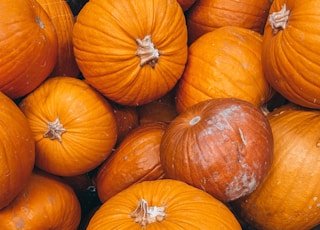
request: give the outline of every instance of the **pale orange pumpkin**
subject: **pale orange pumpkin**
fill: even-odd
[[[13,202],[8,206],[0,211],[0,229],[5,230],[30,229],[61,229],[76,230],[80,222],[81,214],[80,204],[75,193],[74,192],[71,187],[61,181],[57,177],[38,171],[34,171],[29,178],[25,187]]]
[[[54,78],[49,78],[34,91],[24,98],[19,105],[28,120],[36,142],[36,166],[46,171],[56,175],[65,176],[72,176],[85,173],[95,168],[107,158],[116,142],[117,136],[117,126],[113,111],[111,106],[103,96],[97,92],[84,81],[76,78],[59,76]]]
[[[26,184],[29,177],[33,169],[35,160],[35,144],[32,133],[26,118],[17,105],[12,100],[2,93],[0,91],[0,133],[2,137],[0,143],[0,210],[9,204],[22,190]]]
[[[233,230],[240,230],[241,226],[233,214],[226,205],[216,199],[205,192],[180,181],[164,179],[160,180],[146,181],[133,185],[119,193],[107,201],[95,212],[88,225],[87,230],[120,229],[146,229],[150,230],[163,229],[184,229],[193,230],[197,229],[206,230],[218,229]]]
[[[73,32],[74,50],[77,63],[85,79],[94,87],[105,96],[118,104],[134,106],[148,103],[161,97],[173,88],[182,75],[187,59],[187,28],[182,8],[176,0],[137,0],[129,1],[125,0],[109,1],[91,0],[82,8],[77,17]]]
[[[16,99],[24,96],[33,90],[47,78],[54,67],[57,56],[57,35],[50,19],[42,7],[34,0],[4,0],[1,1],[0,14],[2,19],[0,21],[0,48],[1,52],[0,65],[0,91],[12,98]]]

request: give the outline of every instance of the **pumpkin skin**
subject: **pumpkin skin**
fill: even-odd
[[[177,0],[181,7],[182,7],[183,11],[187,11],[190,7],[194,5],[197,0]]]
[[[240,1],[230,0],[198,0],[188,12],[187,17],[189,44],[191,44],[203,34],[224,26],[235,26],[252,30],[262,34],[268,15],[268,11],[272,1],[268,0],[244,0]]]
[[[169,178],[183,181],[207,192],[223,202],[228,202],[237,199],[250,193],[256,189],[269,170],[272,161],[273,149],[273,141],[271,129],[265,116],[260,110],[248,102],[239,99],[231,98],[222,98],[218,99],[212,99],[198,103],[177,116],[169,125],[161,140],[160,149],[160,157],[162,166],[166,176]]]
[[[0,210],[9,204],[25,186],[34,166],[35,158],[35,145],[32,133],[26,118],[16,104],[7,96],[0,92],[0,134],[2,137],[0,143]]]
[[[108,158],[100,168],[96,178],[96,184],[99,198],[101,202],[104,202],[119,192],[133,184],[148,180],[154,180],[163,178],[164,174],[160,162],[160,142],[167,125],[162,122],[156,122],[139,126],[130,132],[120,144],[110,158]]]
[[[241,228],[237,220],[230,210],[224,204],[208,194],[194,187],[180,181],[165,179],[160,180],[146,181],[135,184],[117,194],[103,204],[96,212],[90,220],[87,230],[114,229],[189,229],[191,230],[200,228],[204,230],[221,229],[240,230]],[[153,207],[165,208],[166,217],[158,216],[158,221],[151,223],[146,223],[146,226],[140,226],[144,223],[135,222],[130,215],[136,208],[138,203],[142,198]]]
[[[117,136],[117,126],[113,111],[111,106],[104,97],[83,81],[78,78],[58,76],[60,77],[50,78],[42,84],[34,91],[24,98],[19,105],[28,120],[36,142],[36,160],[35,165],[39,168],[50,173],[61,176],[72,176],[85,173],[95,168],[107,158],[116,142]]]
[[[185,67],[187,56],[187,31],[184,13],[176,0],[135,0],[128,2],[127,0],[107,1],[94,0],[88,2],[79,13],[73,31],[74,50],[77,63],[85,79],[94,87],[105,96],[116,103],[124,105],[135,106],[148,103],[159,98],[172,89],[180,78]]]
[[[320,22],[319,1],[314,0],[308,1],[297,0],[293,1],[275,0],[271,6],[269,19],[265,27],[265,32],[263,37],[262,60],[263,68],[266,78],[275,90],[282,94],[286,98],[290,101],[305,107],[320,109],[320,83],[319,79],[320,63],[320,51],[318,48],[320,45],[320,39],[319,35],[320,31],[319,24]],[[289,17],[283,17],[283,22],[278,24],[284,26],[273,29],[274,23],[273,17],[281,12],[282,8],[284,14],[288,10]],[[287,7],[283,8],[284,4]]]
[[[258,188],[251,194],[236,201],[233,205],[241,217],[252,226],[262,230],[273,229],[294,230],[298,229],[305,230],[311,229],[320,223],[320,204],[319,200],[320,194],[320,184],[319,180],[320,172],[320,153],[319,144],[320,112],[317,110],[306,109],[292,104],[288,104],[280,107],[267,115],[270,124],[273,132],[274,140],[274,159],[270,171]]]
[[[31,229],[63,229],[76,230],[80,222],[81,216],[81,210],[79,202],[74,192],[71,187],[61,181],[57,178],[50,175],[35,171],[31,175],[27,183],[28,183],[24,189],[10,205],[0,211],[0,227],[2,230]]]
[[[72,12],[68,4],[65,0],[36,0],[43,8],[49,16],[57,34],[58,42],[57,61],[53,70],[50,75],[53,76],[65,76],[78,77],[80,71],[76,63],[73,50],[72,34],[73,34],[74,17]]]
[[[57,56],[57,35],[49,17],[40,5],[34,0],[19,0],[15,1],[7,0],[1,1],[0,15],[3,17],[0,23],[1,32],[0,39],[0,48],[1,52],[0,67],[0,91],[4,93],[11,98],[15,99],[24,96],[33,90],[47,78],[55,65]]]
[[[264,76],[261,61],[261,56],[262,36],[258,33],[248,29],[231,26],[226,26],[207,33],[200,38],[189,47],[188,60],[184,73],[177,86],[176,101],[177,109],[179,113],[198,102],[214,98],[226,98],[233,97],[245,100],[259,107],[269,100],[273,96],[273,91]]]

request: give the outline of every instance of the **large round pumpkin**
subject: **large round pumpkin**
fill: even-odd
[[[0,48],[1,52],[0,65],[0,90],[10,97],[17,98],[24,96],[33,90],[48,77],[56,62],[57,54],[57,35],[50,19],[42,7],[34,0],[3,0],[1,2],[0,13],[1,17],[0,24]]]
[[[20,106],[28,120],[36,142],[36,166],[46,171],[56,175],[65,176],[70,176],[82,174],[93,169],[103,162],[111,152],[117,138],[117,129],[116,120],[111,106],[104,97],[83,81],[76,78],[59,76],[61,77],[50,78],[41,85],[21,101]]]
[[[292,102],[305,107],[314,108],[320,108],[320,78],[319,74],[320,68],[320,27],[318,26],[320,22],[320,2],[316,0],[305,1],[301,0],[274,0],[270,10],[269,20],[266,25],[263,40],[263,51],[262,49],[263,68],[266,78],[274,88],[286,98]]]
[[[25,116],[14,102],[0,91],[0,136],[1,134],[0,148],[0,209],[8,205],[22,190],[26,184],[34,166],[35,158],[35,144],[32,133],[27,120]]]
[[[160,147],[160,157],[162,166],[165,173],[166,177],[183,181],[207,192],[224,202],[232,201],[248,194],[256,189],[269,170],[272,161],[273,145],[272,132],[266,117],[260,110],[248,102],[239,99],[231,98],[220,98],[200,102],[181,113],[170,123],[163,136]]]
[[[198,229],[207,230],[217,229],[234,230],[240,230],[241,228],[237,220],[230,210],[221,202],[203,191],[179,181],[164,179],[162,180],[146,181],[133,185],[119,193],[104,203],[96,212],[90,220],[87,230],[118,229],[148,229],[152,230],[161,229],[183,229],[194,230]]]
[[[161,97],[174,87],[183,72],[187,58],[187,31],[184,14],[177,0],[129,0],[108,1],[92,0],[87,3],[78,14],[73,33],[73,37],[76,60],[82,73],[88,82],[105,96],[119,104],[136,106],[150,102]]]
[[[310,110],[290,104],[281,107],[268,114],[268,119],[272,129],[274,138],[274,159],[268,174],[258,188],[248,196],[241,199],[236,203],[237,211],[245,221],[258,229],[265,230],[283,229],[288,230],[308,230],[320,223],[320,137],[319,133],[320,125],[320,112],[317,110]]]
[[[143,181],[161,179],[164,175],[160,162],[160,142],[167,125],[162,122],[156,122],[139,126],[130,132],[120,144],[110,158],[105,161],[99,169],[96,179],[96,183],[98,195],[101,201],[104,202],[119,192],[133,184]]]
[[[27,185],[12,203],[4,209],[0,210],[0,230],[35,229],[61,229],[76,230],[80,222],[81,216],[81,211],[80,204],[76,195],[71,187],[61,181],[57,178],[50,175],[35,171],[31,174],[30,178],[27,182]]]
[[[232,26],[226,26],[207,33],[200,38],[189,47],[188,60],[184,73],[178,84],[176,96],[176,101],[177,109],[180,113],[188,107],[201,101],[213,98],[224,98],[233,97],[245,100],[259,107],[271,98],[272,92],[271,88],[265,78],[263,73],[261,61],[261,54],[262,36],[258,33],[248,29]]]

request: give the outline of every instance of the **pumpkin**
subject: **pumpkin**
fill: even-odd
[[[168,179],[160,179],[162,180],[147,181],[141,182],[133,185],[119,193],[104,203],[96,212],[90,220],[87,230],[114,229],[191,229],[200,229],[204,230],[221,229],[237,230],[241,228],[237,220],[227,206],[207,193],[194,187],[182,182]]]
[[[32,133],[26,118],[18,107],[11,99],[1,92],[0,93],[0,134],[2,137],[0,143],[0,210],[9,204],[22,190],[26,184],[29,177],[33,169],[35,160],[35,145]]]
[[[29,122],[36,144],[36,160],[35,165],[39,168],[50,173],[61,176],[73,176],[85,173],[95,168],[104,161],[111,152],[116,142],[117,136],[117,129],[116,120],[111,106],[103,96],[97,92],[84,81],[76,78],[59,76],[54,78],[49,78],[34,91],[22,100],[19,105]]]
[[[99,169],[96,178],[96,183],[98,195],[101,201],[104,202],[119,192],[135,183],[147,180],[154,180],[163,178],[164,174],[160,162],[160,142],[167,125],[162,122],[156,122],[139,126],[130,132],[115,150],[111,157],[106,160]]]
[[[160,146],[160,160],[166,177],[177,180],[183,181],[207,192],[218,199],[224,202],[228,202],[249,194],[255,190],[266,175],[271,165],[273,153],[273,141],[271,129],[267,119],[260,109],[257,108],[248,102],[234,98],[219,98],[200,102],[190,107],[171,121],[162,138]]]
[[[187,11],[190,7],[194,5],[197,0],[177,0],[181,7],[182,7],[183,11]]]
[[[290,101],[305,107],[320,109],[320,83],[319,79],[320,63],[320,51],[318,47],[320,46],[320,27],[318,26],[320,22],[319,1],[313,0],[309,1],[295,0],[283,1],[285,0],[274,0],[270,10],[269,19],[265,27],[265,32],[263,37],[262,54],[262,61],[264,73],[266,78],[275,90],[282,94],[286,98]]]
[[[185,67],[187,56],[187,31],[184,13],[176,0],[132,0],[106,1],[94,0],[88,2],[79,13],[73,31],[74,50],[77,63],[86,81],[109,99],[119,104],[124,105],[134,106],[148,103],[159,98],[172,89],[180,78]]]
[[[2,18],[0,21],[0,48],[1,52],[0,67],[0,91],[4,93],[11,98],[16,99],[24,96],[33,90],[47,78],[54,67],[57,56],[57,35],[50,19],[41,6],[34,0],[5,0],[1,1],[0,14]]]
[[[79,202],[72,188],[57,178],[39,171],[34,171],[31,175],[26,186],[13,202],[4,209],[0,210],[0,229],[5,230],[30,229],[61,229],[76,230],[80,222],[81,216],[81,210]]]
[[[67,76],[78,77],[80,71],[76,63],[73,50],[72,35],[73,32],[74,18],[73,14],[68,4],[65,0],[36,0],[44,9],[49,16],[57,34],[58,42],[57,61],[53,70],[50,75],[53,76]]]
[[[249,29],[257,32],[263,34],[263,30],[268,16],[268,12],[272,1],[268,0],[244,0],[240,1],[230,0],[227,1],[223,0],[197,0],[186,16],[188,29],[189,44],[193,43],[197,38],[206,33],[224,26],[235,26]]]
[[[319,133],[320,123],[320,113],[318,110],[308,109],[292,104],[286,104],[276,109],[272,112],[268,114],[268,119],[272,129],[274,138],[274,159],[268,174],[260,185],[254,192],[247,196],[240,199],[233,204],[241,217],[247,222],[258,229],[265,230],[269,229],[306,230],[313,228],[320,223],[320,183],[319,179],[320,175],[320,137]]]
[[[215,30],[204,35],[196,41],[189,47],[188,60],[185,71],[177,86],[176,101],[177,109],[179,113],[198,102],[214,98],[226,98],[233,97],[245,100],[259,107],[269,100],[273,94],[273,90],[265,79],[262,68],[261,59],[262,36],[258,33],[248,29],[232,26],[226,26]]]

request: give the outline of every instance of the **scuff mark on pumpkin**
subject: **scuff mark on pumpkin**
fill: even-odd
[[[241,128],[239,126],[238,130],[241,138],[242,143],[246,146],[247,146],[247,142],[245,138]]]

